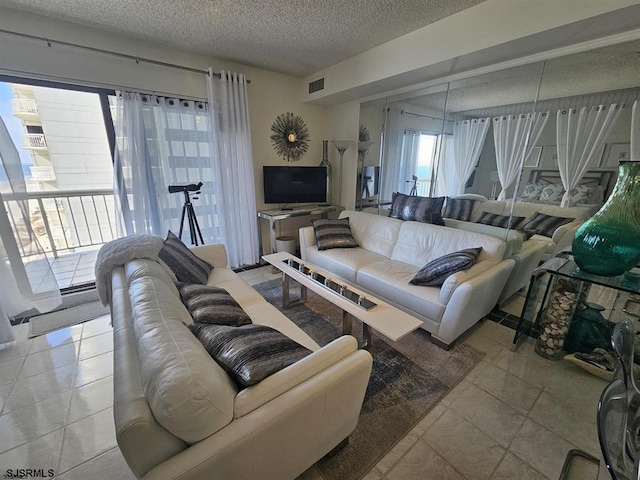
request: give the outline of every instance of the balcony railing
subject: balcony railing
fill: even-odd
[[[19,197],[15,195],[2,195],[22,257],[27,257],[37,254],[33,240],[28,234],[19,200],[25,200],[28,205],[28,215],[34,234],[45,251],[57,257],[59,252],[70,251],[83,247],[97,246],[116,238],[113,191],[109,189],[102,190],[78,191],[47,191],[26,193]]]
[[[37,105],[34,99],[26,98],[11,98],[12,111],[15,115],[26,114],[32,114],[34,115],[38,113]]]
[[[47,148],[46,140],[44,134],[22,134],[23,147],[26,149],[43,149]]]

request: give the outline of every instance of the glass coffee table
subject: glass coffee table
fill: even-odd
[[[371,335],[370,328],[393,341],[397,341],[415,330],[421,325],[422,321],[405,312],[362,290],[347,281],[312,264],[304,261],[286,252],[281,252],[261,257],[283,273],[283,308],[288,308],[295,304],[306,301],[307,288],[342,309],[343,315],[343,334],[352,334],[352,319],[355,318],[362,322],[363,334],[362,348],[368,349],[371,341]],[[300,297],[292,301],[290,297],[290,282],[291,278],[301,285]]]

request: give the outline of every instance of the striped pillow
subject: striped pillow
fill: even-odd
[[[446,197],[446,204],[443,217],[465,221],[469,221],[472,213],[475,200],[469,199],[459,199],[448,197]]]
[[[214,269],[212,265],[196,256],[176,235],[169,231],[167,237],[164,241],[163,246],[157,256],[172,270],[179,282],[206,284],[211,270]]]
[[[575,218],[557,217],[543,214],[537,211],[534,216],[522,227],[522,230],[551,238],[557,228],[568,223],[572,222]]]
[[[336,248],[354,248],[359,246],[351,234],[349,223],[349,217],[344,217],[346,218],[333,220],[329,219],[320,219],[312,220],[312,224],[314,231],[318,250],[324,250]]]
[[[277,330],[263,325],[248,325],[236,327],[195,323],[188,327],[200,341],[208,352],[240,386],[247,387],[257,383],[267,377],[307,356],[312,352]]]
[[[181,283],[178,287],[182,301],[186,306],[195,322],[221,325],[236,326],[246,325],[252,323],[250,318],[242,308],[225,289],[199,284],[189,284]]]
[[[390,217],[408,221],[415,221],[440,225],[444,225],[441,214],[445,197],[428,197],[410,196],[394,192],[392,195],[392,203],[389,215]]]
[[[506,215],[500,215],[494,214],[487,212],[483,212],[480,217],[475,223],[478,223],[500,227],[505,228],[513,229],[521,222],[526,218],[524,217],[515,217],[517,216],[510,217]],[[511,218],[511,221],[508,220]]]
[[[417,272],[414,277],[410,280],[410,284],[422,286],[441,286],[449,276],[455,273],[469,269],[475,264],[482,247],[477,247],[454,252],[443,256],[430,262]]]

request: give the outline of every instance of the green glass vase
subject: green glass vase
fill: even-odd
[[[619,173],[617,182],[609,198],[600,210],[577,230],[573,240],[572,251],[575,261],[579,268],[589,273],[609,277],[620,275],[628,271],[640,261],[640,161],[627,161],[619,163]]]

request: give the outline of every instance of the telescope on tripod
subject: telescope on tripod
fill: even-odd
[[[191,243],[193,245],[198,246],[198,238],[200,239],[200,243],[204,244],[203,238],[201,232],[191,201],[190,192],[194,192],[195,195],[200,194],[200,190],[204,183],[200,182],[198,184],[180,185],[172,185],[168,186],[169,193],[173,193],[184,192],[184,203],[181,216],[179,234],[179,238],[182,239],[182,234],[184,225],[185,217],[188,219]],[[193,197],[193,199],[197,199],[197,197]]]

